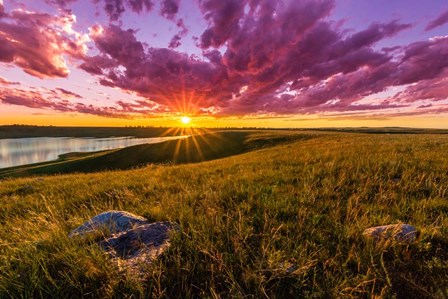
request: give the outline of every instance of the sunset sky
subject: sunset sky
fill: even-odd
[[[193,126],[330,127],[347,126],[400,126],[448,128],[448,1],[442,0],[215,0],[0,0],[0,125],[18,124],[82,126],[131,126],[138,125],[177,126],[182,116],[191,116]]]

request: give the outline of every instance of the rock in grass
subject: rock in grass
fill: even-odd
[[[170,222],[157,222],[149,224],[145,224],[121,233],[115,234],[110,237],[105,239],[98,244],[111,255],[121,269],[125,268],[140,277],[144,272],[145,265],[156,259],[160,255],[170,246],[170,231],[177,229],[178,225]]]
[[[364,230],[364,235],[377,241],[387,241],[403,243],[413,243],[418,239],[419,235],[419,231],[415,227],[408,224],[393,224],[389,225],[386,225],[368,228]]]
[[[145,218],[123,211],[109,211],[100,214],[94,217],[87,221],[82,225],[73,230],[69,233],[69,237],[77,235],[84,235],[101,230],[106,231],[110,233],[118,233],[126,231],[134,227],[142,225],[148,223]]]
[[[162,222],[148,223],[145,218],[123,211],[108,211],[94,217],[79,227],[70,232],[69,236],[84,236],[91,233],[109,231],[110,235],[97,242],[112,258],[121,270],[125,270],[129,273],[140,278],[144,277],[145,267],[165,251],[170,245],[170,231],[178,229],[178,225],[170,222]]]

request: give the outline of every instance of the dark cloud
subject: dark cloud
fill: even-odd
[[[171,40],[168,47],[172,49],[179,47],[181,44],[181,39],[187,35],[188,34],[188,30],[185,25],[183,21],[183,19],[179,19],[176,24],[177,26],[180,30]]]
[[[218,47],[224,44],[239,28],[239,22],[244,15],[244,8],[248,1],[246,0],[230,0],[226,1],[216,0],[199,0],[201,9],[205,17],[210,22],[210,26],[201,36],[200,43],[202,48],[207,48],[211,46]]]
[[[115,62],[108,57],[104,55],[96,55],[98,56],[88,57],[84,58],[84,62],[80,65],[80,68],[92,74],[97,75],[103,75],[103,70],[119,66]]]
[[[111,20],[115,21],[118,20],[125,11],[125,6],[131,9],[133,12],[140,13],[145,10],[148,12],[152,9],[153,5],[152,0],[102,0],[104,2],[104,8],[106,12],[109,16]],[[94,2],[99,2],[100,0],[94,0]]]
[[[57,88],[55,89],[64,95],[71,97],[73,97],[81,99],[83,97],[78,94],[67,90],[62,88]]]
[[[435,28],[443,25],[447,23],[448,21],[448,10],[446,10],[443,12],[436,18],[430,22],[428,24],[425,29],[427,31],[429,31]]]
[[[179,4],[180,0],[162,0],[161,3],[161,15],[167,18],[172,20],[176,15],[178,12],[179,8]]]
[[[128,9],[136,13],[148,12],[151,11],[154,5],[151,0],[92,0],[90,1],[96,4],[102,4],[105,11],[109,17],[111,21],[116,21],[121,18],[122,14]],[[45,0],[48,4],[63,8],[67,7],[71,3],[81,0]],[[175,1],[164,0],[170,2]],[[175,8],[171,8],[172,11]]]

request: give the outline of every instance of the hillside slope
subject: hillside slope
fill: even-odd
[[[0,186],[0,298],[253,298],[446,298],[448,292],[448,136],[434,135],[405,136],[395,135],[329,134],[206,162],[178,165],[152,165],[138,169],[87,174],[75,174],[2,180]],[[84,242],[67,238],[68,232],[93,216],[110,209],[128,211],[154,221],[174,221],[180,224],[181,233],[174,235],[171,248],[147,269],[148,276],[143,282],[122,274],[92,240]],[[399,222],[410,223],[421,230],[421,239],[417,243],[406,246],[377,246],[365,240],[361,233],[367,227]]]

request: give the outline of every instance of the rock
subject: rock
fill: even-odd
[[[170,245],[170,231],[180,229],[176,223],[166,222],[160,222],[148,223],[145,218],[123,211],[108,211],[94,217],[79,227],[71,231],[69,236],[84,236],[91,233],[108,230],[111,234],[98,241],[98,245],[110,255],[112,259],[118,266],[120,270],[125,270],[130,274],[140,278],[144,278],[145,271],[145,267],[165,251]]]
[[[109,211],[100,214],[94,217],[69,233],[69,237],[77,235],[84,235],[101,230],[110,232],[111,233],[117,233],[126,231],[134,227],[148,223],[145,218],[123,211]]]
[[[392,224],[390,225],[378,226],[365,229],[363,234],[367,237],[372,238],[377,241],[390,241],[402,243],[413,243],[418,239],[419,235],[419,231],[415,227],[408,224]]]
[[[294,271],[298,270],[298,266],[295,264],[288,262],[281,262],[283,263],[279,263],[278,268],[283,271],[287,274],[291,274],[295,272]]]
[[[110,254],[121,270],[127,270],[128,273],[138,277],[144,277],[145,266],[149,264],[169,248],[170,244],[170,239],[169,232],[178,229],[178,225],[170,222],[157,222],[149,224],[144,224],[140,226],[118,234],[113,235],[98,244]]]
[[[150,247],[160,247],[167,243],[169,237],[169,233],[174,227],[172,223],[168,222],[157,222],[149,224],[145,224],[121,233],[113,235],[109,238],[107,238],[99,244],[105,249],[105,250],[120,258],[126,259],[135,257],[142,249],[146,249]]]

